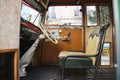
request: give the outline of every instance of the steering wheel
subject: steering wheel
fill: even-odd
[[[58,42],[55,36],[50,32],[49,31],[47,27],[43,25],[45,24],[41,23],[40,24],[40,28],[43,33],[49,40],[55,44],[59,43]]]

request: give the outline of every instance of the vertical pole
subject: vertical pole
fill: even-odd
[[[114,17],[115,18],[114,21],[115,19],[114,23],[115,21],[116,32],[117,46],[117,80],[120,80],[120,0],[113,0],[113,5],[114,9],[113,7],[114,13]]]

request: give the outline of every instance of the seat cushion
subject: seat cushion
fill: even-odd
[[[65,67],[71,67],[78,68],[76,67],[80,68],[82,66],[93,66],[91,58],[78,58],[74,57],[71,57],[67,58],[67,59],[65,63]],[[58,63],[60,66],[61,68],[62,66],[63,58],[65,57],[59,57],[58,62]]]
[[[57,56],[60,57],[64,57],[72,55],[85,55],[85,53],[84,52],[74,51],[61,51],[59,55]]]

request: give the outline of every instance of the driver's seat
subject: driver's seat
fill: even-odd
[[[109,25],[108,23],[107,25],[105,25],[101,27],[98,29],[97,29],[90,34],[88,42],[86,48],[86,52],[74,51],[69,51],[71,50],[67,51],[61,51],[58,57],[58,63],[60,66],[62,70],[60,71],[62,71],[61,80],[64,80],[64,74],[65,68],[74,68],[89,69],[93,69],[94,73],[93,74],[93,80],[97,79],[96,78],[96,75],[100,61],[100,57],[103,49],[103,47],[105,36],[106,31]]]

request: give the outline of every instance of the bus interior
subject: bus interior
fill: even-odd
[[[114,18],[114,13],[113,0],[20,0],[20,13],[19,43],[19,47],[18,49],[6,50],[5,51],[0,49],[0,62],[5,62],[2,64],[0,64],[0,74],[1,80],[116,80],[117,78],[117,54],[116,43],[117,45],[116,36],[116,28]],[[89,68],[85,68],[87,65],[91,65],[93,66]],[[83,68],[80,66],[84,64]],[[93,60],[93,57],[97,57],[95,58]],[[94,67],[93,68],[94,65],[98,65]],[[7,53],[8,54],[3,54],[3,53]],[[91,63],[89,64],[89,62],[93,62]],[[90,53],[92,54],[87,54]],[[75,65],[77,66],[72,66]],[[96,72],[93,71],[95,70]]]

